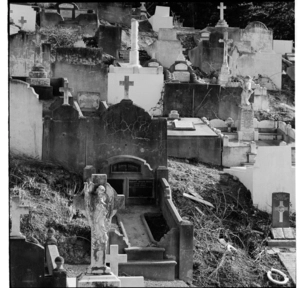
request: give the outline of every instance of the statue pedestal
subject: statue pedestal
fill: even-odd
[[[108,273],[110,274],[94,275],[86,274],[82,274],[76,278],[76,287],[81,287],[80,284],[83,283],[100,283],[105,284],[104,287],[111,287],[109,286],[115,287],[119,287],[121,286],[121,282],[119,278],[115,275],[112,273]]]
[[[229,81],[230,73],[229,68],[227,63],[223,63],[221,69],[218,79],[218,84],[223,85],[221,86],[225,86],[228,82]]]
[[[254,126],[253,119],[254,121],[254,111],[250,104],[249,106],[243,106],[239,108],[238,123],[239,123],[237,129],[238,136],[238,140],[251,141],[257,141],[258,139],[258,131],[255,131]]]
[[[29,72],[29,76],[26,80],[27,83],[34,86],[44,86],[49,87],[50,85],[50,78],[47,77],[47,72],[46,72],[44,67],[40,64],[35,64],[37,65],[33,66],[31,72]]]

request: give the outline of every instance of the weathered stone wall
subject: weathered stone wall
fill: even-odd
[[[19,33],[11,35],[9,38],[9,62],[10,76],[23,76],[28,77],[29,73],[31,70],[34,64],[35,46],[34,42],[36,37],[34,33],[19,32]],[[50,72],[50,44],[42,44],[42,57],[43,64],[46,70],[46,72]]]
[[[167,125],[165,119],[151,119],[150,115],[141,108],[134,105],[131,100],[123,100],[120,102],[99,113],[98,117],[79,119],[77,111],[70,106],[62,106],[52,112],[52,119],[45,119],[44,129],[43,156],[44,159],[50,158],[61,163],[67,167],[82,173],[83,169],[86,165],[93,165],[97,171],[102,169],[105,160],[113,156],[124,155],[130,155],[142,158],[147,161],[153,170],[160,166],[166,166],[167,162]]]
[[[242,89],[239,87],[230,87],[224,88],[219,85],[210,85],[175,83],[166,83],[163,102],[164,102],[163,116],[167,117],[171,110],[178,110],[180,117],[205,117],[209,119],[213,119],[218,118],[226,120],[229,116],[235,120],[238,118],[238,106],[241,101],[241,97],[240,97]]]
[[[99,92],[102,101],[107,100],[107,65],[102,63],[102,49],[96,48],[57,48],[56,62],[51,64],[52,74],[54,78],[67,78],[69,82],[69,87],[73,88],[72,96],[76,99],[78,92],[82,91]]]
[[[39,102],[38,95],[35,93],[33,88],[29,87],[29,84],[19,80],[10,80],[9,114],[10,146],[10,151],[17,153],[23,154],[41,159],[42,155],[42,140],[43,130],[42,109],[43,111],[42,103]]]
[[[217,165],[221,165],[221,161],[222,155],[221,156],[222,141],[220,137],[198,136],[200,137],[184,137],[184,138],[168,136],[168,156],[170,156],[188,159],[196,159],[201,162]]]

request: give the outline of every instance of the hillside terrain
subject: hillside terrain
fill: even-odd
[[[276,254],[268,254],[266,247],[266,241],[270,235],[271,221],[270,215],[255,208],[252,204],[250,192],[238,180],[227,174],[222,173],[222,168],[170,158],[168,162],[169,172],[169,181],[172,188],[173,200],[181,216],[194,224],[194,261],[193,285],[221,287],[231,286],[240,287],[269,287],[273,285],[268,280],[265,273],[273,267],[287,273]],[[21,221],[21,230],[26,236],[29,241],[37,241],[44,245],[47,227],[52,227],[56,230],[59,252],[65,258],[68,274],[75,276],[85,264],[89,264],[90,258],[90,229],[86,219],[79,214],[72,215],[72,195],[82,190],[83,184],[80,176],[52,163],[45,163],[25,157],[10,155],[9,182],[10,196],[18,194],[33,207],[32,212],[28,215],[23,215]],[[212,204],[214,208],[185,198],[182,193],[196,194]],[[236,250],[231,252],[226,250],[226,243],[232,245]],[[295,226],[295,215],[290,215],[291,226]],[[291,281],[286,286],[291,287]]]

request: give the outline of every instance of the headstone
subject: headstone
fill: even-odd
[[[170,12],[170,7],[158,6],[156,6],[155,14],[150,18],[149,19],[150,24],[152,25],[152,29],[156,32],[159,32],[159,29],[162,28],[173,28],[173,17],[171,17],[169,16]]]
[[[12,225],[11,230],[10,237],[18,237],[25,238],[23,235],[20,231],[20,216],[22,215],[29,214],[29,207],[31,206],[27,206],[21,203],[21,200],[19,196],[13,196],[11,202],[11,209]]]
[[[279,227],[290,227],[289,220],[289,215],[290,199],[290,195],[289,193],[281,192],[275,192],[277,193],[272,193],[272,227],[276,228]]]
[[[179,119],[179,114],[177,110],[171,110],[171,112],[169,114],[169,118],[172,119]]]
[[[78,97],[77,95],[79,107],[83,111],[94,111],[98,109],[101,100],[100,93],[96,92],[80,91],[82,92],[78,92]]]
[[[220,10],[220,19],[217,24],[216,27],[228,27],[228,25],[224,18],[224,11],[227,7],[223,5],[223,2],[220,2],[220,6],[216,7]]]
[[[118,251],[118,245],[110,245],[110,254],[107,254],[106,262],[109,263],[110,263],[111,272],[117,276],[120,274],[118,273],[119,269],[118,264],[121,263],[126,263],[127,261],[127,254],[119,254]]]
[[[58,5],[58,12],[65,20],[68,19],[75,19],[75,9],[76,9],[74,5],[70,3],[63,3]]]
[[[10,4],[10,12],[11,10],[10,16],[15,24],[21,26],[21,29],[25,31],[35,31],[36,29],[36,25],[35,27],[36,21],[36,11],[31,7],[27,5],[24,5]]]
[[[175,65],[175,70],[188,70],[188,68],[187,64],[183,63],[180,63]]]

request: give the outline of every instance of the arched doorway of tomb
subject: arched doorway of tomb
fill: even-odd
[[[116,156],[107,159],[102,167],[101,172],[107,174],[107,180],[116,191],[117,193],[125,196],[125,205],[149,205],[155,203],[155,193],[154,189],[155,185],[155,174],[153,170],[147,162],[143,159],[138,157],[127,155],[122,155]]]

